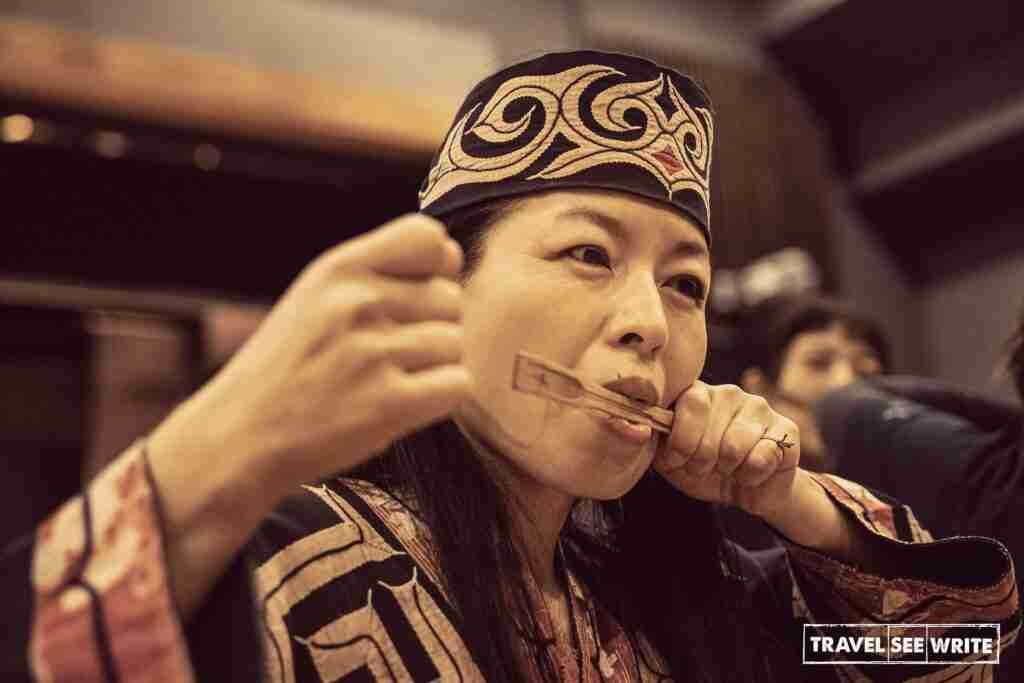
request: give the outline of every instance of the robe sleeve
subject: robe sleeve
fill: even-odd
[[[242,554],[230,565],[186,627],[173,602],[158,495],[140,442],[128,449],[100,473],[83,492],[63,504],[31,533],[8,546],[0,557],[3,574],[0,595],[8,606],[7,625],[13,625],[0,646],[0,672],[4,681],[164,681],[172,683],[213,680],[260,680],[264,673],[248,561]]]
[[[134,445],[102,471],[82,493],[63,504],[2,562],[11,574],[3,580],[5,593],[11,585],[22,585],[27,596],[15,618],[28,637],[13,645],[16,651],[4,654],[6,662],[22,661],[21,677],[45,681],[163,681],[189,683],[195,680],[184,631],[172,600],[157,501],[141,445]]]
[[[1000,651],[1014,642],[1020,629],[1019,597],[1016,588],[1013,563],[1005,547],[990,538],[962,536],[935,541],[917,521],[910,509],[852,482],[833,475],[814,473],[813,477],[835,504],[852,520],[877,537],[887,549],[883,566],[869,571],[784,539],[788,560],[791,616],[800,624],[1000,624]],[[952,665],[836,666],[841,681],[885,680],[902,681],[991,681],[994,665],[964,663]]]

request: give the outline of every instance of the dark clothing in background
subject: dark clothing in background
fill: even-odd
[[[1024,411],[1018,407],[989,399],[937,381],[895,376],[870,379],[830,394],[817,407],[817,419],[827,447],[838,458],[838,475],[894,496],[911,507],[923,525],[937,537],[979,535],[993,537],[1005,544],[1014,559],[1024,557]],[[998,669],[998,680],[1024,681],[1024,656],[1010,649]]]
[[[823,437],[838,459],[838,475],[893,495],[912,508],[924,526],[937,537],[956,535],[987,535],[1002,541],[1012,552],[1024,548],[1024,411],[938,382],[908,377],[888,377],[871,379],[830,394],[818,405],[817,416]]]

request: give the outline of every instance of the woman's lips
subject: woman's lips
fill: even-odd
[[[643,444],[649,441],[652,437],[653,431],[651,426],[634,423],[619,417],[607,417],[602,420],[606,428],[617,436],[634,444]]]

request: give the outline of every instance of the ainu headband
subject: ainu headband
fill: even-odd
[[[466,96],[419,192],[420,210],[437,217],[480,202],[558,188],[607,189],[628,192],[673,206],[695,221],[710,242],[710,175],[714,127],[710,99],[692,79],[644,59],[620,54],[581,51],[550,54],[506,68],[482,81]]]

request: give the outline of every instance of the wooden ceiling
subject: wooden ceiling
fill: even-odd
[[[844,2],[820,2],[821,11],[764,37],[765,48],[794,80],[829,129],[840,168],[864,216],[914,279],[924,283],[953,270],[969,268],[1008,249],[1024,249],[1024,204],[1018,186],[1020,160],[1024,158],[1024,5],[1013,0],[976,0],[970,3],[912,3],[875,0],[848,0]]]

